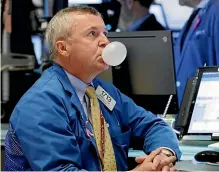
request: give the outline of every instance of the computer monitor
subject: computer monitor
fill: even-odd
[[[181,135],[187,134],[187,129],[186,129],[189,122],[188,121],[190,110],[192,100],[193,102],[193,97],[195,90],[195,89],[197,82],[197,77],[190,77],[192,78],[188,78],[185,90],[184,89],[182,104],[181,102],[179,113],[176,118],[175,124],[175,128],[181,132]]]
[[[42,63],[41,58],[42,58],[43,50],[43,40],[42,36],[38,35],[32,35],[31,38],[33,44],[35,56],[36,56],[37,62],[39,65]]]
[[[167,113],[173,114],[178,113],[178,105],[176,96],[175,75],[173,56],[172,47],[172,40],[170,31],[144,31],[140,32],[111,32],[107,35],[110,41],[119,41],[123,43],[126,47],[128,52],[126,60],[120,65],[112,68],[113,83],[122,92],[126,94],[132,98],[136,103],[146,109],[151,111],[156,114],[163,114],[166,108],[169,107]],[[170,102],[170,95],[172,95]]]
[[[197,78],[198,78],[193,98],[192,103],[190,110],[190,122],[188,128],[188,134],[208,134],[219,133],[219,67],[215,67],[211,68],[202,68],[199,70]]]

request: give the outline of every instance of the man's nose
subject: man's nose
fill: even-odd
[[[99,46],[105,48],[110,42],[105,34],[102,34],[101,39],[99,42]]]

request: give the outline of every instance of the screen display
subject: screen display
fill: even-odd
[[[41,60],[43,49],[42,40],[41,36],[36,35],[32,35],[32,37],[31,37],[34,49],[35,55],[37,59],[38,64],[41,64]]]
[[[196,99],[190,123],[188,133],[219,133],[219,72],[209,72],[207,73],[203,73],[199,87],[199,88]]]

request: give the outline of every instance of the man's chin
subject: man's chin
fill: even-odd
[[[98,72],[99,70],[98,74],[100,74],[109,69],[109,65],[105,64],[101,64],[101,66],[99,66]]]
[[[110,66],[103,61],[101,61],[99,65],[99,69],[100,68],[104,70],[102,72],[108,69],[109,67]]]

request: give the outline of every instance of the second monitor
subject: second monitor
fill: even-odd
[[[172,41],[171,32],[167,31],[144,31],[142,32],[111,32],[107,35],[110,41],[118,41],[123,43],[126,47],[128,52],[126,60],[120,65],[112,68],[112,70],[106,71],[102,76],[112,76],[112,80],[114,85],[122,92],[129,96],[139,105],[150,111],[157,114],[163,114],[166,108],[169,111],[165,111],[173,114],[178,113],[178,105],[176,96],[175,77],[174,62],[173,58],[172,45]]]

